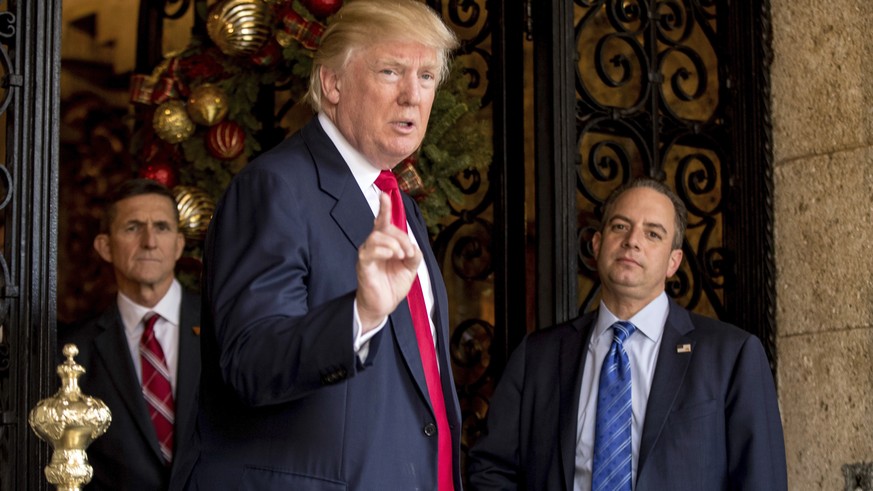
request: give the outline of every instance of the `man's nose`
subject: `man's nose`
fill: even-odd
[[[411,74],[410,75],[406,75],[401,83],[402,84],[400,96],[400,103],[406,105],[418,105],[421,101],[421,89],[419,85],[418,75]]]
[[[145,248],[157,248],[157,237],[156,232],[154,228],[150,226],[144,227],[141,239],[142,246]]]
[[[627,234],[625,235],[623,243],[624,246],[630,248],[638,248],[641,240],[643,231],[637,227],[631,227]]]

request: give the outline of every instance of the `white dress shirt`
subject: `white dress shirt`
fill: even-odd
[[[326,134],[336,147],[348,166],[367,201],[373,213],[374,217],[378,215],[380,204],[379,197],[383,192],[374,184],[381,170],[369,163],[363,155],[354,148],[350,144],[326,115],[319,113],[318,118]],[[387,316],[377,328],[361,335],[361,324],[356,303],[355,302],[353,327],[354,331],[354,349],[361,360],[366,360],[368,352],[368,341],[386,325]],[[434,298],[428,271],[424,259],[418,266],[418,273],[433,339],[436,343],[435,326],[433,322],[432,313],[434,305]],[[413,244],[418,245],[407,219],[408,235]]]
[[[624,342],[631,368],[632,384],[632,483],[636,480],[641,435],[650,391],[665,323],[669,310],[667,295],[663,292],[629,320],[638,330]],[[611,324],[619,320],[601,301],[583,370],[577,424],[577,440],[575,458],[574,491],[591,491],[591,485],[596,413],[599,379],[603,361],[608,352],[613,339]]]
[[[117,298],[117,304],[124,327],[129,349],[138,380],[142,381],[142,371],[139,350],[140,341],[145,328],[143,320],[146,314],[150,312],[157,313],[161,318],[157,320],[154,328],[155,336],[163,351],[170,376],[170,381],[174,396],[176,391],[179,343],[179,329],[182,289],[178,281],[174,279],[172,284],[165,296],[152,309],[137,304],[119,291]]]

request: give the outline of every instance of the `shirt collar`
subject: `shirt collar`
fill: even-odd
[[[335,125],[325,113],[321,112],[318,115],[318,119],[321,125],[328,137],[334,144],[348,166],[360,188],[363,189],[373,185],[381,170],[373,165],[356,149],[350,144]]]
[[[659,296],[654,299],[630,319],[626,319],[629,321],[650,340],[658,342],[663,333],[669,309],[669,302],[665,292],[661,292]],[[601,300],[595,326],[595,330],[592,338],[592,342],[608,331],[612,324],[621,319],[617,318]]]
[[[182,291],[180,283],[174,278],[172,283],[168,291],[164,296],[152,309],[138,304],[122,293],[118,291],[117,303],[122,320],[126,331],[131,332],[140,324],[144,316],[149,312],[154,312],[158,314],[165,320],[175,325],[179,325],[180,318],[181,297]]]

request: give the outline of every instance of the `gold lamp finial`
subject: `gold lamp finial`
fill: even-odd
[[[61,387],[54,396],[39,401],[29,414],[29,424],[38,437],[51,444],[54,450],[49,465],[45,467],[44,472],[49,483],[55,485],[58,491],[78,491],[92,479],[93,469],[88,463],[86,447],[107,430],[111,422],[111,411],[101,400],[82,394],[78,384],[79,378],[86,370],[73,359],[79,352],[75,344],[66,344],[61,351],[67,359],[56,368],[61,381]]]

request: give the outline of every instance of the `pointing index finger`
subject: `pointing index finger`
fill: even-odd
[[[374,230],[379,230],[384,231],[388,230],[391,225],[391,221],[392,207],[390,198],[387,193],[380,193],[380,206],[379,211],[374,223]]]

